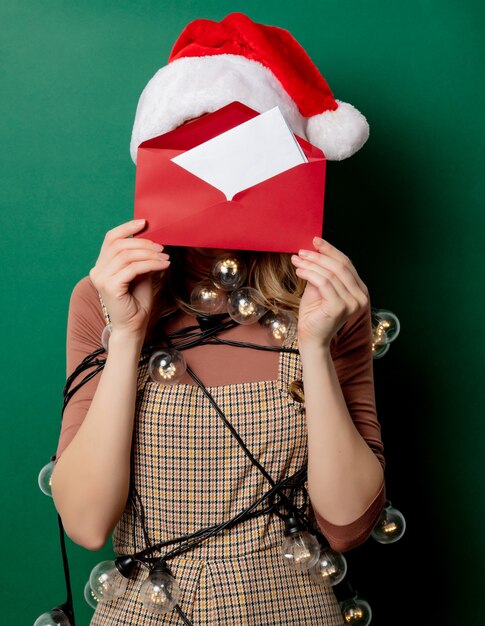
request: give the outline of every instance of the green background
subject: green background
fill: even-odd
[[[401,541],[385,547],[372,541],[348,554],[350,581],[374,608],[373,626],[431,623],[458,626],[480,622],[485,573],[484,441],[482,364],[484,351],[483,296],[484,245],[483,160],[484,141],[483,38],[484,9],[479,1],[438,0],[262,2],[81,0],[67,1],[2,0],[0,11],[1,45],[1,267],[3,278],[2,450],[4,503],[1,517],[3,622],[30,626],[38,615],[66,599],[54,503],[37,488],[37,474],[56,449],[60,424],[67,308],[71,288],[93,265],[106,230],[132,217],[135,169],[128,152],[136,102],[147,81],[166,61],[173,42],[187,22],[200,16],[217,20],[238,9],[257,21],[288,28],[312,56],[338,98],[352,103],[368,117],[372,135],[362,150],[347,161],[328,164],[324,236],[349,255],[370,291],[373,307],[391,309],[401,319],[401,333],[386,356],[374,361],[377,401],[386,449],[388,497],[407,519],[407,532]],[[67,541],[78,626],[88,625],[92,611],[83,600],[83,588],[92,566],[112,554],[109,544],[96,554]]]

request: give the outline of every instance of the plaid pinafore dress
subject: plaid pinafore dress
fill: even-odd
[[[143,502],[146,527],[151,544],[186,535],[232,518],[251,504],[271,486],[245,455],[200,388],[194,384],[161,385],[152,381],[145,365],[140,365],[138,379],[138,390],[132,452],[132,480]],[[309,573],[291,570],[280,555],[284,535],[284,521],[272,514],[253,518],[205,541],[194,549],[170,560],[168,565],[180,588],[179,605],[195,626],[339,626],[344,623],[338,602],[332,590],[314,581]],[[307,460],[307,436],[304,405],[289,393],[291,381],[303,379],[299,354],[279,352],[278,380],[231,384],[207,388],[227,418],[234,426],[253,455],[276,481],[299,470]],[[175,610],[162,616],[148,612],[141,603],[138,592],[150,571],[141,565],[135,577],[130,579],[127,590],[120,599],[99,602],[89,626],[180,626],[184,623]],[[143,533],[129,502],[112,535],[112,543],[116,555],[137,553],[146,547]],[[295,501],[300,506],[304,497],[302,493]],[[110,317],[101,302],[107,324]],[[309,518],[315,520],[310,509]]]

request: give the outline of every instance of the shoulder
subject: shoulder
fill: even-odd
[[[82,299],[87,300],[96,300],[96,298],[99,303],[99,298],[98,293],[91,280],[88,274],[77,281],[72,289],[71,298],[73,297]]]
[[[78,280],[72,289],[70,298],[69,309],[69,313],[71,320],[77,320],[98,329],[103,327],[105,323],[101,301],[97,290],[91,281],[89,274]]]

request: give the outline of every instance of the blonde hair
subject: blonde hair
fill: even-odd
[[[266,308],[273,311],[283,309],[292,312],[297,318],[300,300],[307,282],[297,276],[289,253],[250,251],[238,251],[237,253],[245,262],[247,269],[247,278],[243,285],[256,289],[261,295]],[[154,273],[152,278],[154,289],[154,303],[146,335],[150,336],[154,326],[165,318],[169,318],[179,309],[194,316],[201,313],[190,305],[190,294],[186,292],[185,287],[187,276],[191,276],[190,269],[185,263],[186,248],[174,246],[165,246],[165,252],[169,253],[171,261],[170,268],[160,273]]]

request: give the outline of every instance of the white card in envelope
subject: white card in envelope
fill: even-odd
[[[239,192],[300,164],[308,161],[278,107],[267,111],[173,158],[173,162],[220,190],[226,195],[227,200],[232,200],[235,194]]]

